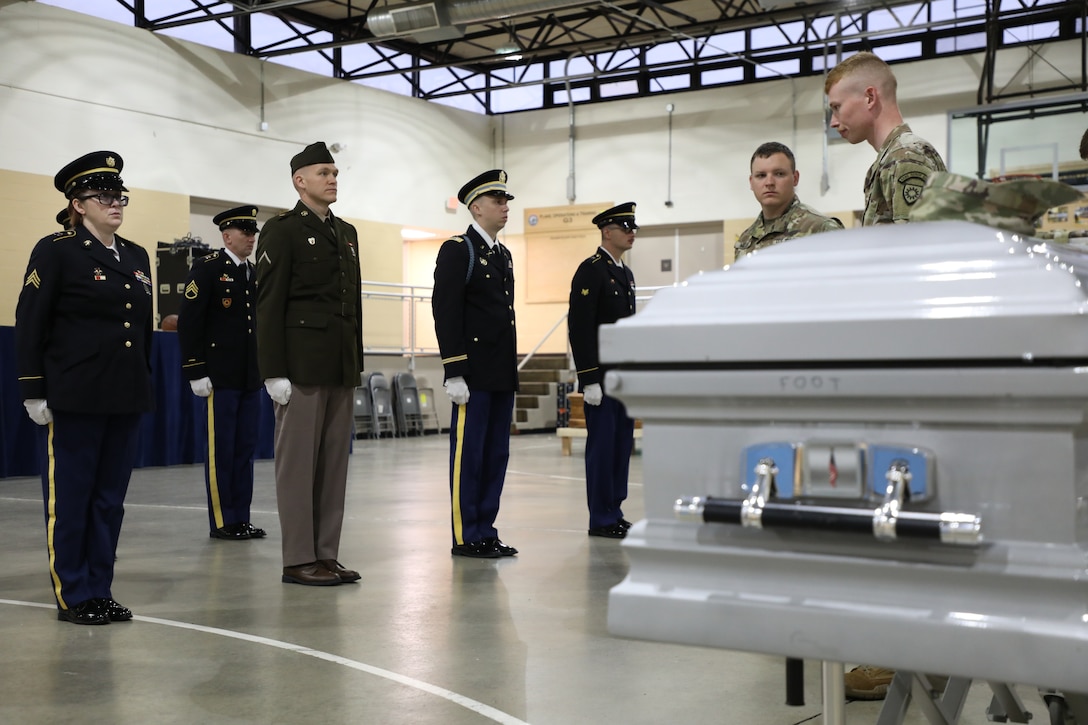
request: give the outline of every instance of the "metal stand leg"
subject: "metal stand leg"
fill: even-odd
[[[1026,711],[1018,696],[1007,683],[987,682],[993,693],[993,697],[987,713],[994,720],[998,722],[1028,723],[1033,715]]]
[[[801,659],[791,658],[787,658],[785,664],[786,696],[786,705],[791,706],[805,706],[804,685],[804,661]]]
[[[845,725],[845,702],[844,667],[842,663],[824,661],[821,665],[822,677],[823,725]]]

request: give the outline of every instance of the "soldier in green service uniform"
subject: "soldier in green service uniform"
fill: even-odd
[[[896,79],[888,64],[872,53],[860,52],[843,61],[830,71],[825,82],[825,91],[832,114],[831,127],[837,129],[841,136],[853,144],[866,140],[879,154],[867,173],[864,188],[865,204],[862,226],[908,222],[910,209],[915,205],[930,174],[947,170],[943,161],[932,145],[912,132],[899,111],[896,95]]]
[[[792,239],[822,232],[844,229],[839,219],[823,215],[800,201],[795,191],[799,178],[794,155],[788,147],[778,142],[768,142],[759,146],[753,155],[750,164],[750,187],[763,210],[750,227],[743,232],[735,243],[735,258],[737,259],[758,249]]]

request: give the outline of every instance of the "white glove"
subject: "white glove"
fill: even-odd
[[[267,378],[264,383],[267,392],[272,400],[282,405],[288,405],[291,396],[292,388],[289,378]]]
[[[601,385],[596,383],[594,384],[589,384],[583,388],[583,393],[584,403],[588,405],[597,406],[601,404],[603,397],[603,391]]]
[[[468,386],[463,377],[457,376],[446,381],[446,391],[453,403],[459,405],[465,405],[469,400],[470,394]]]
[[[190,380],[190,385],[193,393],[200,397],[208,397],[211,393],[213,389],[212,383],[209,377],[206,376],[197,380]]]
[[[24,401],[24,406],[33,422],[39,425],[47,425],[53,421],[53,415],[45,399],[28,399]]]

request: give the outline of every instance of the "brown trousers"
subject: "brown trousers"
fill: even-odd
[[[319,559],[337,559],[344,512],[347,471],[352,431],[353,387],[293,385],[289,405],[275,405],[275,473],[277,498],[282,537],[283,566],[287,567],[310,563]]]

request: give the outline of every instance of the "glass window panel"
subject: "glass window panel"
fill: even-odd
[[[550,78],[561,78],[565,75],[586,75],[592,73],[594,69],[593,66],[587,58],[583,56],[579,56],[570,58],[569,63],[566,61],[553,61],[549,63],[549,72],[548,74]]]
[[[1059,22],[1047,22],[1007,29],[1003,31],[1002,43],[1011,44],[1040,41],[1057,36],[1060,31]]]
[[[854,55],[858,51],[849,51],[843,53],[841,59],[837,57],[834,53],[829,53],[826,59],[826,68],[832,68],[840,62]],[[813,57],[812,61],[813,71],[823,71],[825,68],[825,59],[823,55]]]
[[[599,68],[603,70],[611,70],[637,67],[639,63],[639,56],[637,52],[628,49],[624,49],[616,52],[601,53],[596,56],[596,61]]]
[[[516,66],[508,68],[503,68],[493,72],[492,76],[510,83],[519,83],[539,81],[543,79],[543,64],[538,63],[528,66]]]
[[[918,58],[922,55],[922,45],[920,41],[887,46],[882,46],[877,49],[877,55],[887,62]]]
[[[944,38],[938,38],[936,46],[937,53],[964,51],[985,48],[986,44],[986,38],[985,33],[974,33],[963,36]]]
[[[570,99],[577,103],[578,102],[588,101],[591,97],[591,93],[588,87],[571,88]],[[553,94],[554,104],[564,105],[568,103],[568,96],[565,88],[561,88]]]
[[[800,59],[786,59],[784,60],[758,64],[755,68],[755,74],[756,78],[772,78],[797,74],[800,69]]]
[[[492,113],[502,113],[538,109],[543,106],[543,86],[539,85],[511,88],[492,91],[491,96]]]
[[[670,63],[689,62],[691,57],[691,49],[694,44],[693,41],[683,41],[679,42],[668,42],[646,48],[646,55],[647,63],[657,65]]]
[[[639,90],[637,81],[630,80],[628,81],[620,81],[616,82],[602,83],[600,87],[600,96],[603,98],[610,98],[619,96],[632,95],[638,94]]]
[[[721,85],[741,81],[744,77],[744,72],[742,68],[738,67],[727,68],[707,71],[701,73],[700,78],[702,85],[707,86]]]
[[[691,76],[688,74],[674,75],[652,78],[650,81],[650,92],[656,92],[689,88],[691,84]]]
[[[700,57],[712,57],[727,54],[740,54],[746,51],[746,40],[743,30],[709,36],[704,43],[696,44]]]
[[[805,25],[801,22],[791,22],[757,28],[753,28],[751,32],[751,46],[753,50],[769,48],[777,48],[790,45],[803,35]]]

